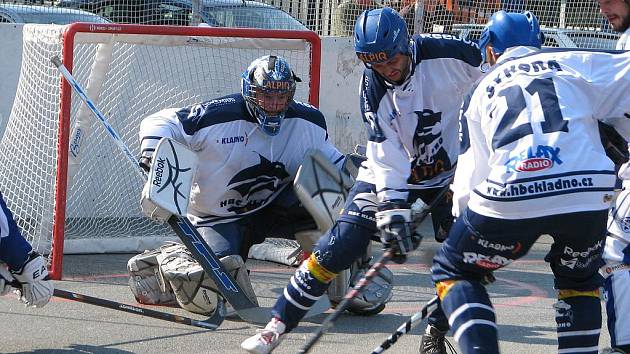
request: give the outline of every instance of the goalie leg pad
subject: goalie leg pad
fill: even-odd
[[[207,286],[208,278],[199,264],[195,262],[191,255],[183,248],[178,252],[164,254],[159,257],[160,263],[160,269],[167,281],[174,291],[176,300],[180,307],[188,311],[206,315],[210,315],[216,310],[219,299],[218,295],[214,287]]]
[[[162,258],[161,257],[160,266],[162,272],[173,289],[178,304],[183,308],[191,312],[209,315],[213,313],[220,299],[221,295],[214,281],[205,273],[201,267],[184,247],[180,252],[169,254]],[[231,274],[242,289],[247,297],[251,299],[254,304],[258,305],[257,299],[247,273],[247,269],[241,257],[237,255],[229,255],[220,259],[227,271]]]
[[[127,266],[129,274],[129,286],[137,302],[142,304],[163,305],[176,304],[175,296],[169,283],[165,282],[159,267],[157,256],[161,254],[164,249],[172,249],[174,245],[170,244],[154,250],[148,250],[129,259]]]

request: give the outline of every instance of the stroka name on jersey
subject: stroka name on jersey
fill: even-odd
[[[561,148],[543,145],[538,145],[536,148],[530,147],[524,151],[522,151],[516,156],[510,157],[504,165],[506,168],[506,173],[514,172],[518,171],[523,172],[531,172],[545,170],[551,168],[556,164],[560,165],[564,162],[559,158]]]
[[[506,66],[501,70],[497,70],[496,76],[486,88],[488,98],[492,98],[495,93],[495,85],[500,84],[504,80],[509,79],[518,71],[529,73],[531,71],[536,73],[544,71],[562,71],[559,63],[554,60],[548,60],[546,63],[542,61],[536,61],[529,63],[522,63]]]

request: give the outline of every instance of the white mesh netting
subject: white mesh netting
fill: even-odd
[[[61,54],[63,26],[27,25],[24,29],[24,53],[18,90],[10,118],[0,144],[0,187],[26,237],[41,252],[52,254],[53,215],[59,215],[66,201],[64,238],[66,252],[113,252],[136,251],[152,247],[174,234],[167,227],[154,224],[140,215],[139,200],[142,184],[133,168],[100,125],[83,106],[77,95],[73,95],[70,108],[70,128],[79,120],[81,132],[70,136],[70,162],[67,192],[57,186],[56,172],[65,173],[65,167],[57,168],[59,132],[60,76],[50,61],[51,56]],[[118,27],[115,35],[104,33],[77,33],[75,40],[72,73],[131,150],[139,154],[138,127],[142,118],[163,108],[184,106],[240,91],[240,74],[254,58],[272,53],[286,57],[301,80],[296,93],[296,99],[309,102],[312,45],[302,39],[283,39],[177,35],[142,35],[125,33],[130,28]],[[79,140],[82,144],[80,149],[74,148]]]

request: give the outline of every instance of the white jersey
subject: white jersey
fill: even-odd
[[[487,216],[504,219],[518,219],[591,210],[604,210],[609,207],[615,183],[614,164],[607,157],[601,143],[596,118],[612,126],[624,137],[630,136],[630,100],[626,99],[630,88],[630,52],[612,53],[589,51],[547,50],[540,51],[527,47],[515,47],[508,50],[502,55],[498,64],[481,80],[462,107],[462,145],[471,149],[475,167],[458,172],[456,194],[470,189],[468,207],[475,212]]]
[[[615,236],[608,237],[606,241],[603,257],[607,262],[623,262],[630,265],[630,164],[626,163],[621,166],[618,174],[619,178],[623,180],[623,185],[624,191],[617,197],[615,207],[611,210],[608,222],[608,231]],[[620,50],[630,50],[630,28],[628,28],[621,36],[617,44],[616,48]],[[630,137],[626,136],[626,140],[630,140]]]
[[[479,48],[475,43],[447,35],[432,34],[415,36],[412,41],[412,66],[410,75],[402,85],[393,85],[385,81],[374,70],[366,69],[362,78],[360,94],[362,115],[369,131],[366,155],[368,159],[359,171],[358,180],[375,184],[379,202],[407,198],[409,189],[435,188],[447,184],[454,172],[459,151],[457,118],[461,101],[472,85],[483,74],[478,67],[481,60]]]
[[[616,49],[621,50],[630,50],[630,26],[626,31],[621,34],[621,36],[616,45]]]
[[[287,112],[278,135],[272,137],[261,131],[257,122],[249,113],[244,100],[240,94],[234,94],[185,108],[166,109],[149,116],[142,121],[140,129],[142,156],[150,155],[161,137],[170,137],[184,144],[197,153],[199,160],[198,170],[192,185],[189,210],[189,217],[196,226],[230,222],[263,208],[276,198],[282,190],[291,184],[307,150],[318,149],[339,167],[343,162],[343,155],[329,142],[325,120],[320,111],[307,104],[293,102]]]

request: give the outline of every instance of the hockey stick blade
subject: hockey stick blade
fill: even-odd
[[[95,297],[59,289],[54,289],[54,296],[70,300],[107,308],[148,317],[202,328],[212,330],[216,330],[224,319],[225,307],[224,302],[220,301],[217,305],[216,309],[211,317],[202,321],[186,317],[135,306]]]
[[[225,299],[230,303],[240,317],[247,322],[260,323],[266,323],[270,315],[267,309],[263,309],[246,312],[242,311],[246,309],[258,308],[245,294],[242,289],[234,279],[226,270],[218,258],[187,218],[174,215],[168,221],[168,223],[202,268],[212,279]],[[140,177],[145,181],[147,177],[144,171],[138,164],[134,156],[115,130],[108,122],[106,118],[87,95],[81,86],[63,64],[58,57],[54,56],[50,59],[69,85],[79,96],[95,117],[104,127],[106,131],[123,153],[130,164],[134,166]]]
[[[409,320],[404,323],[393,333],[390,336],[371,352],[371,354],[379,354],[390,348],[403,335],[407,333],[418,323],[428,316],[432,312],[437,308],[438,301],[438,297],[435,296],[427,302],[420,311],[414,314]]]

